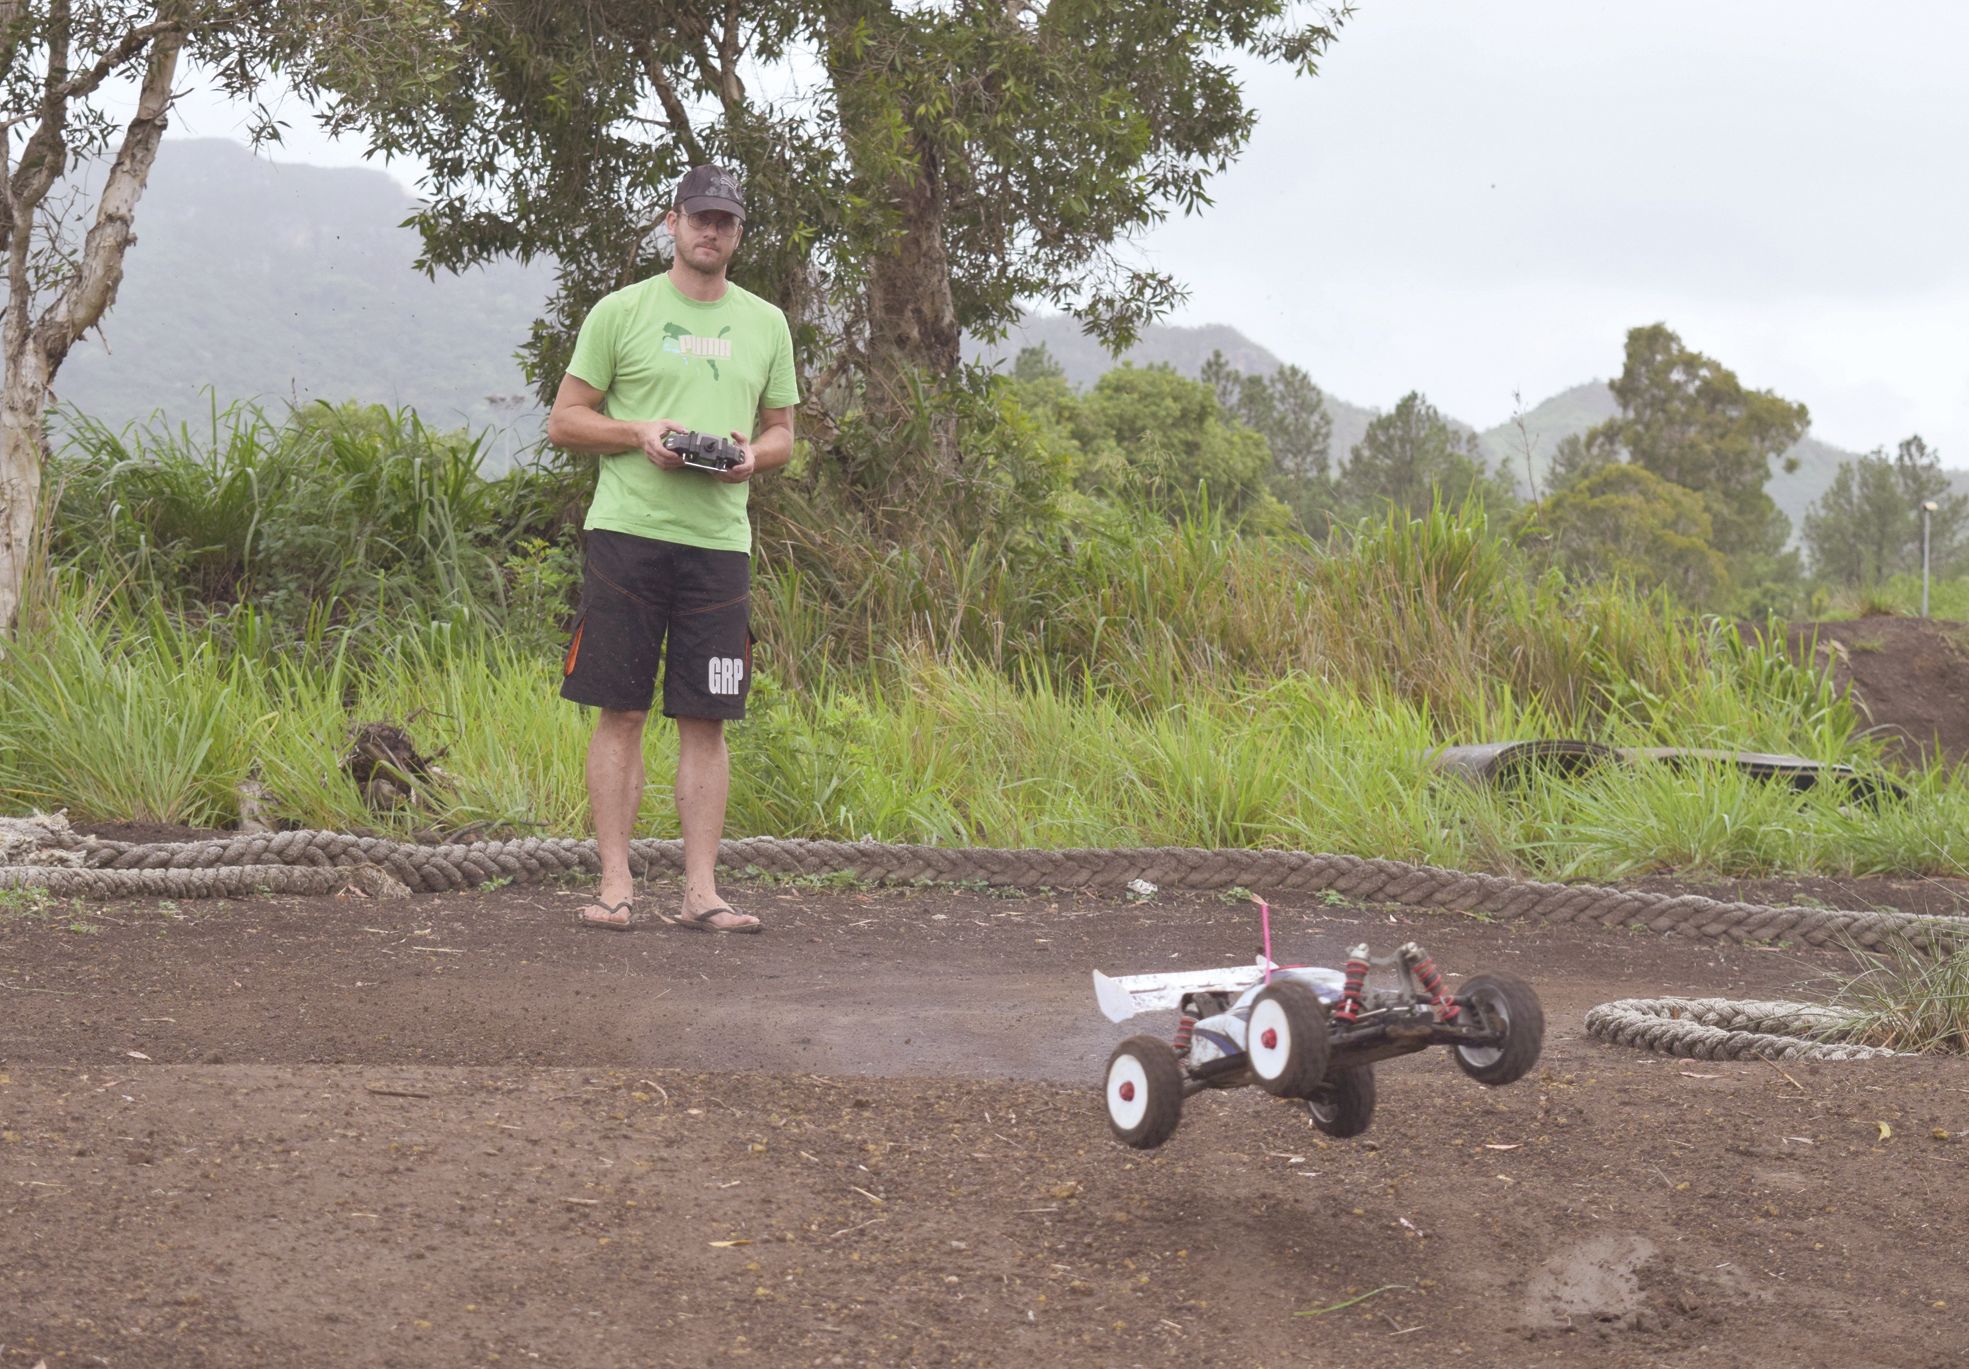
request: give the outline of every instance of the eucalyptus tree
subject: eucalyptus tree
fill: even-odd
[[[1586,444],[1598,465],[1623,457],[1668,481],[1702,495],[1713,522],[1717,544],[1731,548],[1734,559],[1775,556],[1790,535],[1789,523],[1765,490],[1773,465],[1809,428],[1808,409],[1770,392],[1747,389],[1727,366],[1686,346],[1676,332],[1659,323],[1629,330],[1622,374],[1610,384],[1621,411],[1586,434]]]
[[[46,413],[55,377],[72,348],[105,317],[121,285],[125,255],[135,241],[136,214],[176,96],[195,80],[250,103],[264,82],[307,44],[338,46],[350,62],[363,60],[369,36],[361,24],[343,29],[341,20],[362,17],[326,0],[301,12],[268,0],[0,0],[0,265],[5,277],[0,326],[6,376],[0,386],[0,631],[14,625],[34,543],[46,452]],[[277,131],[263,108],[255,106],[256,139]]]

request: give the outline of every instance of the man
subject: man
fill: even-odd
[[[585,521],[587,548],[580,615],[564,660],[563,697],[601,710],[587,755],[586,778],[602,869],[597,898],[576,915],[581,926],[625,930],[635,922],[628,847],[644,784],[642,738],[662,662],[664,714],[678,721],[679,756],[675,794],[686,858],[682,910],[660,920],[709,933],[759,932],[760,919],[733,910],[718,894],[714,871],[730,782],[723,721],[742,717],[751,674],[747,481],[790,459],[797,392],[789,328],[781,310],[727,280],[726,270],[743,236],[743,189],[732,170],[707,164],[684,175],[665,221],[675,246],[670,270],[604,297],[586,319],[548,420],[548,439],[567,450],[600,455],[597,490]],[[687,467],[662,439],[683,432],[729,436],[741,459],[722,473]]]

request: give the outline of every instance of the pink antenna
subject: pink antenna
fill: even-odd
[[[1262,945],[1264,960],[1264,984],[1269,985],[1271,976],[1273,959],[1271,951],[1271,940],[1269,922],[1269,906],[1259,895],[1253,894],[1252,899],[1261,910]]]

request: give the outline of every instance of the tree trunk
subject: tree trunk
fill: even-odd
[[[919,141],[909,175],[896,181],[893,192],[903,230],[870,264],[868,300],[871,358],[919,368],[941,379],[955,371],[960,360],[958,324],[955,317],[945,236],[945,209],[934,151]]]
[[[11,631],[18,618],[32,558],[45,451],[45,412],[52,378],[73,345],[97,323],[113,301],[122,280],[124,255],[133,241],[134,214],[168,120],[171,86],[186,37],[180,30],[159,32],[152,40],[137,106],[106,178],[95,219],[64,288],[29,327],[28,320],[34,304],[25,263],[29,243],[28,222],[49,186],[44,182],[31,202],[16,204],[16,219],[9,237],[9,285],[4,332],[5,381],[0,388],[0,632]],[[67,118],[66,104],[45,111],[36,137],[52,132],[59,143],[59,122]]]
[[[895,435],[886,459],[864,464],[850,479],[885,502],[914,503],[905,497],[927,475],[947,478],[958,471],[955,423],[945,412],[923,413],[921,399],[958,370],[960,350],[946,239],[946,191],[935,141],[914,127],[918,95],[907,73],[912,54],[909,22],[886,1],[842,0],[831,15],[827,61],[847,151],[865,195],[884,204],[881,226],[867,234],[862,305],[864,336],[859,358],[865,410],[877,429]]]
[[[18,617],[35,546],[35,523],[45,455],[44,416],[49,376],[39,354],[30,348],[23,359],[8,358],[4,387],[0,392],[0,632],[11,630]]]
[[[903,424],[914,419],[915,376],[934,383],[949,379],[960,364],[960,332],[955,313],[945,232],[946,205],[934,149],[919,139],[907,170],[891,183],[901,231],[869,261],[866,300],[868,336],[868,402]],[[941,415],[929,422],[926,469],[948,476],[955,474],[961,462],[953,422]]]

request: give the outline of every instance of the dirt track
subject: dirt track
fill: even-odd
[[[1945,1365],[1962,1363],[1968,1300],[1959,1266],[1969,1075],[1945,1060],[1837,1066],[1693,1065],[1604,1048],[1579,1034],[1584,1007],[1627,992],[1786,993],[1835,958],[1304,905],[1280,910],[1281,947],[1308,960],[1415,935],[1453,970],[1512,969],[1539,984],[1551,1024],[1544,1069],[1522,1084],[1488,1093],[1433,1055],[1383,1066],[1381,1113],[1366,1139],[1326,1143],[1294,1110],[1250,1091],[1195,1099],[1168,1147],[1143,1157],[1108,1141],[1094,1081],[1119,1029],[1095,1013],[1085,974],[1236,962],[1256,949],[1250,909],[1204,896],[1134,906],[1096,898],[744,889],[773,928],[765,938],[573,931],[570,894],[532,889],[376,903],[334,899],[50,909],[0,917],[0,1365],[822,1364],[1003,1364],[1072,1355],[1085,1364],[1498,1363]],[[1960,901],[1952,887],[1914,886],[1923,907]]]

